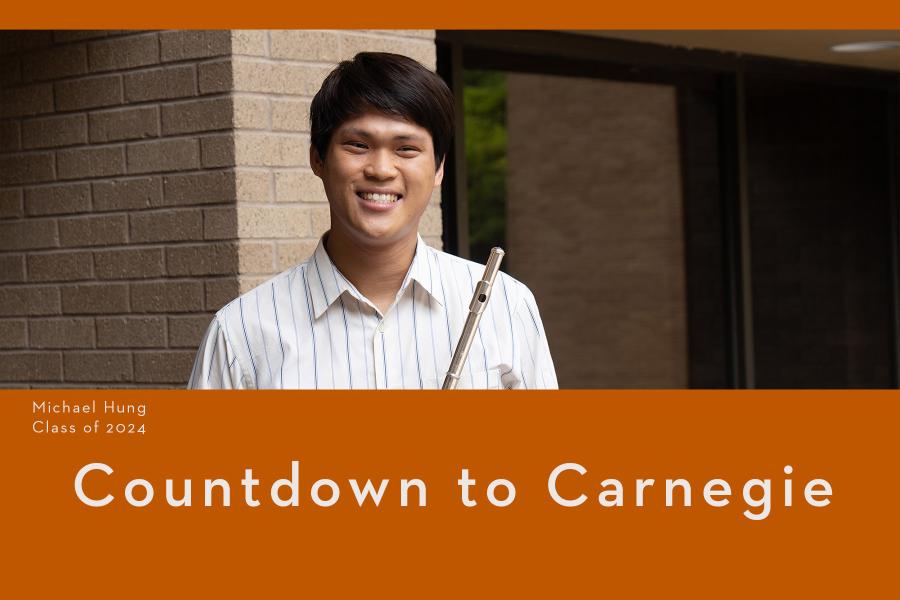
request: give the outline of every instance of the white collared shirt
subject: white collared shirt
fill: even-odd
[[[415,256],[392,306],[384,315],[347,280],[332,263],[321,240],[310,260],[278,275],[223,307],[215,316],[198,351],[188,387],[204,389],[232,388],[373,389],[440,389],[468,313],[474,287],[483,274],[484,266],[431,248],[419,236]],[[459,388],[509,388],[554,389],[559,387],[535,299],[526,286],[501,271],[496,281],[460,379]]]

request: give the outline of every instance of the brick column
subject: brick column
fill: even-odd
[[[305,258],[328,225],[328,208],[320,184],[308,167],[308,106],[325,75],[338,61],[365,49],[405,53],[433,68],[435,63],[433,31],[253,31],[82,32],[76,31],[0,32],[0,386],[122,387],[182,386],[188,377],[195,349],[212,313],[237,294]],[[436,193],[421,228],[429,243],[440,246],[440,210]]]

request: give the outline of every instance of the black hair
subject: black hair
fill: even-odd
[[[327,77],[313,99],[310,109],[311,142],[321,159],[325,159],[333,132],[344,122],[372,108],[383,113],[404,118],[428,130],[432,138],[437,168],[448,152],[454,129],[454,105],[452,93],[439,76],[411,58],[397,54],[374,52],[360,52],[351,60],[341,62]]]

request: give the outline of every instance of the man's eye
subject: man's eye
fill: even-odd
[[[364,143],[358,142],[354,142],[350,141],[352,142],[345,142],[345,144],[343,145],[356,149],[366,149],[367,147]]]
[[[419,152],[419,149],[415,147],[409,146],[405,146],[398,149],[399,153],[410,154],[414,154]]]

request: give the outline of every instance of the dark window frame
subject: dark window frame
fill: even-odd
[[[453,83],[460,80],[463,68],[535,73],[674,85],[677,90],[680,128],[683,124],[691,90],[714,84],[718,90],[719,172],[724,296],[722,346],[727,354],[725,372],[720,379],[689,368],[690,387],[755,388],[752,311],[750,288],[747,200],[746,135],[744,129],[744,80],[747,75],[761,75],[795,81],[887,90],[893,102],[886,119],[892,132],[889,159],[893,167],[890,196],[893,351],[893,386],[900,386],[900,184],[897,180],[900,172],[900,101],[900,73],[706,50],[698,50],[640,42],[547,31],[482,31],[437,30],[438,72],[449,81],[461,107],[461,91]],[[460,247],[460,222],[467,214],[458,201],[464,196],[464,174],[460,170],[461,146],[457,141],[448,159],[442,191],[443,235],[445,250],[466,255],[466,250]],[[687,206],[693,199],[685,186],[685,249],[688,298],[689,366],[704,351],[699,344],[691,346],[702,326],[691,313],[691,296],[709,283],[697,280],[690,259],[690,226]],[[691,167],[682,160],[683,185],[687,186]],[[461,109],[457,129],[459,141],[463,130]]]

